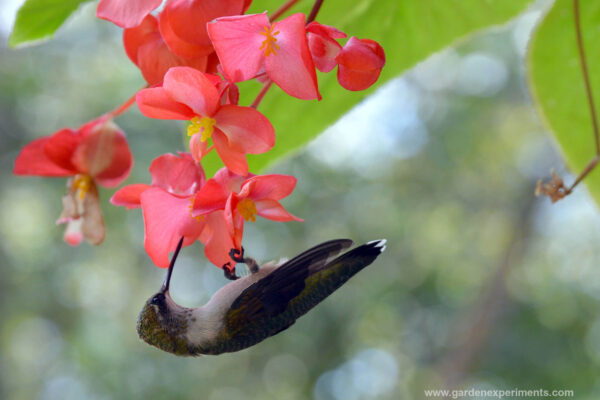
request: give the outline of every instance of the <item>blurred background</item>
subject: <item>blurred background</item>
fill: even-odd
[[[155,267],[144,252],[142,213],[109,205],[111,191],[100,189],[109,234],[103,245],[70,247],[62,241],[63,227],[56,227],[66,180],[11,176],[13,161],[24,144],[66,126],[75,127],[119,105],[145,83],[123,52],[119,28],[94,18],[94,4],[88,4],[58,32],[56,39],[37,47],[9,51],[5,44],[19,0],[0,2],[0,366],[0,399],[33,399],[295,399],[340,400],[422,398],[424,389],[458,388],[574,390],[576,399],[594,399],[600,397],[600,259],[598,252],[600,217],[584,186],[556,205],[534,195],[535,180],[548,177],[551,167],[571,183],[557,149],[534,110],[526,84],[524,57],[527,38],[541,12],[535,7],[503,27],[481,33],[429,58],[408,73],[387,83],[301,151],[273,166],[271,172],[296,175],[300,184],[284,205],[305,223],[275,223],[260,219],[248,225],[244,245],[250,255],[262,261],[293,255],[324,240],[346,236],[358,242],[387,237],[388,250],[373,264],[287,331],[245,351],[213,357],[179,358],[148,346],[136,338],[135,321],[144,301],[160,287],[164,271]],[[127,132],[136,163],[128,183],[149,182],[148,163],[159,154],[184,150],[180,123],[145,119],[135,108],[115,121]],[[201,244],[183,249],[170,290],[178,303],[191,307],[203,304],[225,281],[221,270],[205,262]]]

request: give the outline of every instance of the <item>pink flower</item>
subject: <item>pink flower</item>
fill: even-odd
[[[350,38],[343,48],[336,39],[345,38],[346,34],[330,26],[323,25],[317,22],[313,22],[307,26],[309,47],[316,66],[321,72],[328,72],[339,66],[337,75],[339,84],[348,90],[355,91],[365,90],[376,82],[385,63],[385,55],[383,49],[377,42],[367,39]]]
[[[71,177],[67,183],[67,193],[63,198],[63,212],[56,223],[67,223],[64,240],[74,246],[80,244],[84,238],[92,244],[100,244],[105,238],[105,229],[96,184],[107,187],[114,187],[120,184],[128,175],[133,164],[133,159],[123,132],[105,115],[82,125],[78,130],[63,129],[51,135],[34,140],[23,148],[15,161],[13,173],[17,175],[30,175],[56,177]]]
[[[100,0],[97,9],[97,17],[108,20],[123,28],[130,28],[138,26],[147,15],[161,4],[163,0]]]
[[[248,175],[248,167],[245,154],[261,154],[272,148],[275,142],[274,130],[268,119],[255,109],[231,104],[220,105],[220,94],[215,85],[220,79],[187,67],[173,67],[165,75],[163,86],[139,91],[136,98],[139,109],[149,118],[191,120],[187,133],[191,136],[199,134],[201,144],[205,146],[208,139],[212,139],[215,148],[220,157],[228,168],[239,175]]]
[[[244,221],[256,221],[256,215],[275,221],[303,221],[285,210],[279,202],[282,198],[287,197],[293,190],[296,184],[296,177],[283,175],[265,175],[249,177],[241,181],[240,177],[230,177],[226,179],[212,179],[200,190],[195,199],[192,211],[193,216],[205,215],[214,211],[223,209],[228,231],[235,248],[240,250],[242,241]]]
[[[308,45],[305,28],[305,16],[301,14],[294,14],[280,21],[271,24],[266,14],[259,14],[218,18],[207,25],[208,32],[218,56],[227,79],[232,82],[238,82],[252,79],[265,72],[270,79],[289,95],[302,99],[321,99],[318,89],[317,80],[315,69]]]
[[[125,29],[123,35],[123,40],[126,53],[131,60],[140,70],[145,79],[149,85],[156,85],[162,83],[165,74],[169,68],[176,66],[186,66],[194,68],[201,71],[205,71],[209,68],[210,56],[203,55],[191,58],[184,58],[175,54],[168,48],[159,31],[158,22],[154,16],[148,15],[144,19],[140,25],[133,28]],[[213,52],[212,57],[216,58]]]
[[[138,184],[128,185],[117,191],[110,200],[112,204],[129,208],[142,207],[145,226],[145,238],[144,242],[145,250],[156,265],[162,268],[169,267],[169,252],[174,251],[181,237],[184,237],[183,246],[189,246],[202,237],[206,223],[205,217],[197,218],[191,216],[191,207],[195,193],[203,186],[205,178],[203,168],[187,153],[181,153],[177,156],[172,154],[165,154],[156,158],[149,168],[152,178],[152,185]]]

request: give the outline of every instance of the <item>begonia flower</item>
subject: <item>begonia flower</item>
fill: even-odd
[[[365,90],[378,80],[382,68],[385,64],[385,56],[383,48],[376,42],[369,39],[358,39],[352,36],[336,57],[338,68],[337,78],[340,85],[348,90],[355,91]]]
[[[264,71],[269,78],[283,90],[290,95],[301,99],[321,99],[318,89],[317,79],[314,65],[309,49],[306,35],[304,14],[294,14],[282,20],[271,24],[267,15],[263,14],[225,17],[218,18],[207,25],[208,32],[218,56],[227,79],[232,82],[239,82],[255,78]]]
[[[188,127],[189,136],[200,134],[200,141],[205,143],[212,138],[214,147],[225,165],[234,172],[240,175],[248,175],[248,167],[245,154],[261,154],[272,148],[275,142],[274,130],[268,119],[255,109],[231,104],[220,105],[220,93],[215,86],[215,78],[191,68],[185,67],[174,67],[167,72],[162,86],[142,90],[135,96],[141,113],[150,118],[188,120],[192,123]]]
[[[322,72],[329,72],[338,66],[337,77],[341,86],[348,90],[355,91],[365,90],[376,82],[385,63],[385,56],[383,48],[376,42],[368,39],[358,39],[352,36],[343,47],[338,43],[336,39],[345,38],[346,34],[333,27],[324,25],[317,22],[312,22],[307,27],[309,47],[316,67]]]
[[[296,184],[296,177],[284,175],[263,175],[247,177],[241,184],[239,180],[233,182],[229,181],[227,186],[215,179],[208,180],[206,184],[196,197],[192,209],[192,216],[201,216],[223,208],[225,219],[230,236],[233,240],[234,248],[240,250],[242,241],[244,221],[250,221],[255,222],[257,215],[267,219],[281,222],[294,220],[299,221],[303,220],[286,211],[279,201],[291,194]]]
[[[171,51],[181,57],[188,58],[193,58],[210,55],[214,50],[206,29],[206,23],[218,17],[242,14],[247,7],[245,0],[173,0],[168,2],[159,16],[159,25],[162,36]]]
[[[194,68],[201,71],[207,71],[210,56],[202,56],[190,58],[184,58],[177,55],[170,51],[162,37],[158,27],[158,22],[154,16],[148,15],[138,27],[123,30],[123,40],[126,53],[131,60],[140,70],[145,79],[149,85],[156,85],[161,83],[165,74],[169,68],[176,66],[186,66]]]
[[[67,223],[64,240],[75,247],[84,239],[93,244],[101,244],[105,235],[105,229],[99,202],[96,184],[106,187],[114,187],[120,184],[129,174],[133,161],[124,133],[116,126],[108,116],[102,116],[83,125],[77,130],[65,128],[51,135],[34,140],[23,148],[15,161],[13,173],[17,175],[28,175],[54,177],[71,177],[67,184],[67,193],[63,198],[63,211],[57,223]]]
[[[153,160],[149,169],[152,179],[151,185],[141,184],[135,184],[126,186],[117,191],[111,198],[111,203],[120,206],[125,206],[129,209],[142,206],[145,228],[145,235],[144,244],[146,252],[158,267],[165,268],[169,265],[169,253],[175,250],[181,237],[185,238],[182,246],[189,246],[202,237],[206,223],[205,217],[191,217],[191,207],[195,194],[204,184],[205,178],[203,168],[187,153],[179,153],[179,157],[172,154],[164,154]]]
[[[140,25],[145,17],[152,11],[161,5],[163,0],[100,0],[97,9],[96,17],[108,20],[123,28],[132,28]]]

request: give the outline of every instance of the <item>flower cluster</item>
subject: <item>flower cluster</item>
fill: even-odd
[[[295,177],[283,175],[253,175],[249,170],[245,155],[266,153],[275,145],[276,133],[268,118],[256,109],[273,83],[288,95],[304,100],[321,100],[316,70],[327,73],[337,68],[337,77],[341,86],[349,90],[363,90],[375,83],[385,63],[384,51],[376,41],[351,37],[335,28],[312,21],[318,10],[317,3],[308,21],[304,14],[296,13],[278,21],[266,13],[245,15],[251,0],[168,0],[160,11],[150,14],[162,4],[162,0],[100,0],[96,16],[113,22],[123,28],[123,41],[126,54],[139,69],[148,85],[123,106],[84,125],[76,131],[64,129],[51,136],[35,140],[22,150],[15,163],[15,175],[69,176],[63,211],[58,223],[68,223],[64,240],[76,246],[84,238],[95,245],[104,239],[104,228],[96,184],[112,188],[126,179],[132,164],[132,158],[124,135],[112,121],[135,101],[143,115],[150,118],[188,121],[189,152],[159,155],[150,166],[151,184],[127,184],[110,198],[113,205],[142,209],[145,227],[145,249],[156,266],[164,268],[169,265],[169,255],[183,237],[183,247],[199,241],[204,244],[205,255],[216,266],[230,270],[236,265],[230,256],[231,249],[241,251],[245,221],[255,221],[257,216],[276,221],[301,221],[282,207],[280,200],[291,194],[296,184]],[[239,105],[238,82],[255,79],[265,85],[251,106]],[[201,162],[214,149],[225,166],[207,180]],[[286,9],[295,3],[287,1]]]

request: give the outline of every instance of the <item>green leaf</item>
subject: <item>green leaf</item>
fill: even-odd
[[[83,3],[90,0],[27,0],[19,10],[17,16],[14,27],[8,42],[11,47],[15,47],[29,42],[42,40],[52,37],[55,32],[76,9]]]
[[[319,102],[298,100],[286,95],[274,85],[258,108],[270,119],[276,129],[277,143],[269,153],[248,157],[251,171],[257,172],[274,161],[298,148],[311,140],[384,82],[399,75],[433,53],[455,42],[468,34],[491,25],[502,24],[525,9],[530,2],[525,0],[360,0],[349,2],[345,0],[325,0],[316,20],[321,23],[334,26],[352,36],[376,40],[382,45],[386,53],[387,62],[377,85],[364,92],[351,92],[341,88],[337,82],[335,70],[327,74],[319,74],[319,85],[323,100]],[[266,10],[272,13],[281,4],[282,0],[255,0],[249,12],[262,12]],[[260,86],[250,84],[242,87],[240,105],[249,105],[260,89]],[[209,174],[222,165],[213,153],[203,162]],[[309,13],[313,0],[303,0],[290,11]],[[369,132],[365,132],[365,140],[369,140]],[[374,130],[380,121],[373,121]]]
[[[596,155],[592,121],[579,58],[574,20],[573,0],[557,0],[538,27],[530,44],[528,56],[530,83],[536,104],[561,147],[567,162],[573,173],[577,176]],[[595,95],[596,106],[600,105],[600,74],[597,68],[600,64],[600,2],[580,0],[580,19],[585,52],[592,90]],[[594,171],[584,180],[596,201],[600,203],[600,174]]]

